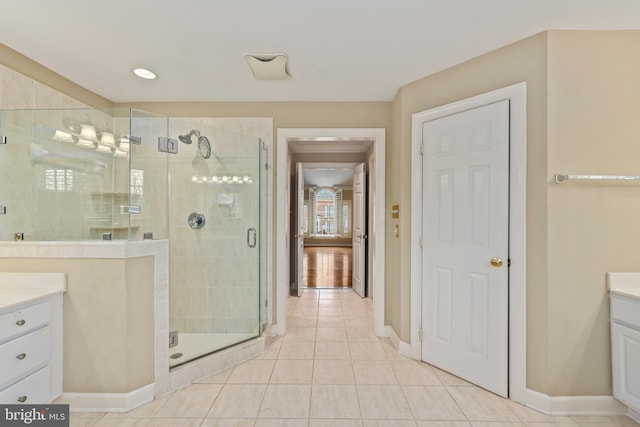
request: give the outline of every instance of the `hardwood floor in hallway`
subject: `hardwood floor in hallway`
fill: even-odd
[[[352,285],[352,247],[304,247],[303,274],[304,286],[311,288],[350,288]]]

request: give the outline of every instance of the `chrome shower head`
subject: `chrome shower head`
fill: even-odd
[[[200,131],[195,129],[190,131],[190,133],[183,135],[179,135],[178,138],[180,141],[186,144],[191,144],[192,142],[191,137],[195,135],[196,137],[200,137]]]

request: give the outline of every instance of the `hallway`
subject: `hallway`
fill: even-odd
[[[381,426],[478,427],[554,426],[629,427],[638,425],[625,416],[547,416],[492,394],[427,364],[404,357],[395,350],[388,339],[379,339],[372,334],[372,306],[370,298],[361,298],[350,289],[305,289],[302,296],[288,298],[288,330],[286,336],[278,338],[261,356],[209,377],[125,414],[89,414],[71,413],[71,426],[125,427],[132,426],[161,427],[212,427],[216,426],[259,427],[366,427]]]

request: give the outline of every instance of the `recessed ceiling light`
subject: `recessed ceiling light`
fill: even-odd
[[[137,68],[133,70],[134,74],[142,78],[151,80],[152,79],[156,79],[157,75],[153,72],[147,69],[141,68]]]

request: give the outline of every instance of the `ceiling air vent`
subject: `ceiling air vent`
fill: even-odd
[[[256,80],[283,80],[292,79],[288,69],[288,56],[283,53],[260,53],[256,54],[245,54],[244,56]]]

